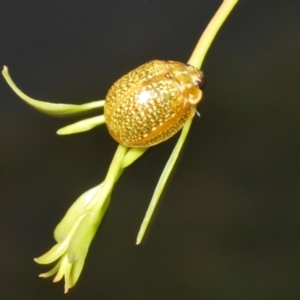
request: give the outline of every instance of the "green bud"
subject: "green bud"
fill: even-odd
[[[55,282],[60,281],[64,276],[65,282],[65,294],[72,287],[75,285],[81,273],[89,247],[108,206],[110,199],[110,195],[108,195],[104,198],[101,197],[101,184],[89,190],[80,196],[70,208],[67,212],[65,216],[55,229],[54,235],[57,242],[50,250],[43,255],[33,260],[40,264],[49,264],[57,260],[59,260],[54,267],[49,271],[40,275],[40,277],[48,277],[57,273],[53,281]]]

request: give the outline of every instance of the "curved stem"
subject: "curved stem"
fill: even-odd
[[[213,40],[217,33],[237,2],[239,0],[224,0],[224,1],[208,25],[204,32],[201,36],[188,62],[191,65],[199,69],[200,69],[205,56]],[[140,244],[141,241],[149,224],[149,223],[164,187],[173,169],[188,133],[192,122],[192,118],[183,126],[182,132],[164,169],[157,185],[149,206],[148,207],[146,214],[144,218],[138,234],[136,244]]]
[[[192,65],[197,68],[201,70],[202,63],[208,50],[211,46],[212,42],[226,19],[238,1],[239,0],[224,0],[222,4],[211,20],[210,22],[201,36],[188,62],[188,64]]]
[[[13,81],[9,74],[7,66],[4,66],[2,72],[3,77],[14,92],[25,102],[29,105],[41,112],[47,114],[51,116],[56,116],[60,117],[77,115],[92,110],[97,109],[104,106],[106,100],[100,100],[87,103],[79,105],[74,104],[70,104],[52,103],[34,99],[30,97],[21,91],[16,85]]]

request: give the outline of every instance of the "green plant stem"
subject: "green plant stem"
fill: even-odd
[[[199,69],[201,69],[202,64],[207,52],[211,45],[216,35],[236,4],[237,4],[238,0],[224,0],[222,4],[211,20],[202,34],[189,60],[188,59],[188,64],[189,64]]]
[[[107,175],[104,181],[100,190],[99,191],[88,205],[86,208],[87,210],[95,205],[95,203],[99,202],[99,201],[104,203],[105,201],[111,193],[114,186],[114,185],[120,176],[123,171],[122,164],[124,158],[129,148],[123,145],[119,144],[109,168]]]
[[[131,164],[142,155],[143,155],[146,150],[150,148],[148,147],[144,148],[142,147],[140,148],[132,148],[127,152],[122,164],[122,168],[128,167]]]
[[[92,200],[85,209],[87,210],[95,205],[95,204],[100,202],[104,204],[109,197],[113,189],[114,185],[117,181],[123,172],[124,168],[128,166],[141,156],[148,148],[129,148],[123,145],[119,144],[109,168],[107,175],[101,187]]]
[[[187,136],[190,127],[193,119],[190,119],[185,125],[182,130],[181,134],[166,165],[161,175],[148,208],[145,216],[140,228],[137,238],[136,244],[140,244],[154,211],[163,190],[171,172],[177,160],[178,156]]]
[[[31,98],[20,90],[16,85],[11,78],[9,74],[8,68],[4,65],[2,72],[3,77],[14,92],[24,101],[29,105],[34,108],[41,112],[51,116],[63,117],[68,116],[78,115],[87,112],[103,107],[106,101],[102,100],[94,101],[87,103],[79,105],[74,104],[70,104],[52,103],[39,100]]]
[[[217,33],[235,5],[239,0],[224,0],[224,1],[216,13],[213,17],[205,30],[201,36],[188,62],[191,66],[192,65],[200,70],[202,63],[209,48],[211,44]],[[138,233],[136,244],[140,244],[148,226],[160,196],[171,173],[181,150],[190,128],[192,121],[192,119],[185,124],[183,128],[180,136],[164,169],[157,185],[149,206]]]

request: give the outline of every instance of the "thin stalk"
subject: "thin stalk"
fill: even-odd
[[[102,100],[94,101],[87,103],[79,105],[75,104],[70,104],[52,103],[39,100],[31,98],[20,90],[13,81],[9,74],[7,66],[4,66],[2,72],[3,77],[14,92],[24,101],[29,105],[41,112],[51,116],[56,116],[61,117],[77,115],[86,112],[103,107],[106,101]]]
[[[90,209],[91,208],[98,202],[104,202],[106,199],[111,193],[114,185],[117,180],[120,176],[123,170],[122,167],[122,163],[125,156],[128,151],[129,148],[123,145],[119,144],[109,168],[107,175],[103,183],[101,188],[94,197],[91,202],[87,205],[86,210]]]
[[[213,17],[203,33],[200,38],[188,62],[191,66],[192,65],[200,70],[202,63],[209,48],[211,44],[217,33],[228,16],[234,7],[238,0],[224,0],[222,4],[216,13]],[[140,244],[148,226],[151,218],[159,200],[161,194],[170,175],[177,160],[179,154],[181,150],[190,128],[192,122],[191,118],[184,126],[182,130],[181,134],[165,167],[161,175],[152,198],[149,206],[146,213],[137,236],[136,244]]]
[[[238,0],[224,0],[222,4],[211,20],[202,34],[189,60],[188,59],[188,64],[192,65],[197,68],[201,69],[202,64],[207,52],[211,45],[217,33],[218,33],[224,22],[231,12],[236,4],[237,4]]]
[[[181,149],[184,143],[186,138],[193,119],[190,119],[185,125],[179,138],[167,163],[161,175],[148,208],[142,224],[139,231],[137,238],[136,244],[140,244],[154,211],[162,192],[174,166],[176,162],[179,155]]]

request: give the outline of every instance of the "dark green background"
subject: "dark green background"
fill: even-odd
[[[104,125],[84,134],[62,137],[55,135],[57,129],[73,122],[79,118],[57,119],[43,115],[23,104],[1,78],[0,88],[0,299],[81,299],[206,300],[299,299],[300,291],[300,142],[300,18],[300,0],[272,1],[251,1],[241,0],[222,29],[209,52],[203,66],[207,81],[204,98],[198,107],[202,117],[195,119],[181,158],[165,192],[146,238],[141,246],[135,246],[135,238],[159,176],[177,138],[152,149],[124,173],[115,189],[108,212],[92,244],[82,275],[76,287],[64,297],[62,283],[52,284],[50,280],[40,279],[36,276],[49,268],[34,264],[33,258],[42,254],[53,245],[52,231],[69,206],[80,194],[103,180],[117,145],[109,136]],[[33,97],[55,102],[80,103],[103,98],[111,84],[123,74],[151,59],[187,61],[201,33],[221,2],[217,0],[171,1],[88,1],[68,0],[60,1],[0,1],[0,64],[8,66],[13,78],[22,90]]]

